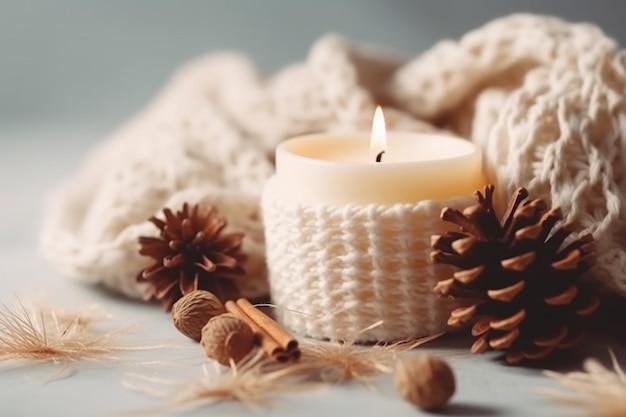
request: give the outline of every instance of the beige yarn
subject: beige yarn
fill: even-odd
[[[519,186],[528,186],[533,194],[562,207],[568,219],[593,232],[598,242],[599,261],[593,277],[605,287],[626,296],[626,229],[623,132],[626,127],[626,54],[596,27],[540,16],[516,15],[499,19],[467,35],[457,42],[442,42],[411,62],[403,63],[374,52],[357,48],[336,36],[323,37],[313,46],[306,61],[284,69],[268,80],[261,77],[247,59],[233,54],[216,54],[185,66],[149,107],[93,151],[81,170],[53,194],[41,238],[42,253],[64,274],[102,284],[135,297],[139,292],[133,277],[146,263],[137,253],[137,236],[156,233],[146,219],[166,206],[176,208],[184,201],[216,204],[230,222],[230,227],[247,232],[243,248],[249,253],[250,294],[266,291],[264,239],[259,208],[261,189],[273,172],[272,153],[277,143],[290,136],[325,130],[369,128],[375,104],[384,103],[390,128],[406,130],[432,129],[424,120],[474,140],[483,147],[488,170],[503,198]]]
[[[457,305],[448,300],[438,298],[432,291],[438,280],[448,278],[452,273],[451,268],[429,262],[430,235],[444,233],[447,229],[438,216],[445,205],[461,208],[473,203],[472,197],[463,197],[444,202],[422,201],[416,204],[374,204],[354,205],[308,204],[285,200],[275,178],[271,178],[267,185],[262,200],[263,215],[266,239],[270,289],[277,317],[288,328],[300,334],[316,338],[343,341],[348,339],[361,342],[409,340],[446,331],[446,323],[451,310]],[[359,332],[381,321],[383,323],[364,332]]]

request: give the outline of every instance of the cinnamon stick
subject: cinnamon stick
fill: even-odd
[[[249,316],[244,312],[242,308],[233,301],[229,300],[224,305],[226,310],[240,318],[249,325],[253,332],[258,343],[263,351],[269,356],[274,358],[279,362],[284,362],[289,361],[290,357],[277,341]]]
[[[276,341],[282,349],[290,353],[298,348],[298,341],[280,325],[278,323],[251,304],[247,299],[241,298],[236,301],[237,306],[241,308],[245,314],[246,314]]]

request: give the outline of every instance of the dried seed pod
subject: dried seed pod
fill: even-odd
[[[446,362],[432,355],[422,354],[418,354],[407,358],[398,362],[395,373],[394,378],[395,387],[401,397],[424,410],[431,410],[445,405],[455,392],[455,379],[452,370]]]
[[[231,358],[236,363],[238,362],[251,352],[255,344],[255,338],[252,330],[248,324],[238,317],[230,313],[226,313],[219,316],[214,317],[206,324],[202,330],[201,344],[207,356],[208,357],[217,361],[221,364],[228,366]]]
[[[172,312],[172,317],[175,327],[183,334],[188,337],[197,341],[201,340],[203,328],[210,319],[226,312],[225,308],[219,299],[211,292],[200,290],[196,290],[182,297],[173,305]]]

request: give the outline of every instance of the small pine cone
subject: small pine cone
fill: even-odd
[[[452,265],[460,269],[450,278],[440,281],[433,290],[440,295],[467,301],[466,306],[453,310],[447,323],[453,327],[473,322],[471,333],[477,338],[470,349],[474,354],[492,349],[503,350],[508,363],[515,364],[525,359],[537,359],[546,357],[556,349],[571,347],[581,340],[588,317],[597,309],[599,302],[597,297],[580,283],[580,277],[592,267],[595,258],[593,236],[586,234],[564,246],[564,241],[572,232],[569,225],[556,226],[563,216],[558,208],[549,209],[543,199],[528,200],[528,191],[521,187],[512,199],[501,221],[497,218],[493,205],[494,186],[490,185],[484,188],[484,195],[477,191],[475,195],[478,203],[460,211],[449,208],[442,209],[441,219],[460,226],[461,231],[452,231],[431,238],[432,251],[431,258],[434,262]]]
[[[161,231],[158,237],[139,236],[140,254],[154,259],[152,265],[140,271],[136,278],[137,282],[146,284],[144,295],[145,300],[158,299],[165,311],[170,311],[174,303],[184,295],[199,289],[212,292],[223,302],[239,297],[239,292],[236,281],[244,275],[242,264],[246,256],[241,250],[243,233],[223,233],[227,223],[225,219],[220,217],[214,207],[205,212],[201,212],[198,205],[191,207],[185,202],[181,211],[173,212],[167,208],[163,210],[164,220],[152,217],[148,220]]]

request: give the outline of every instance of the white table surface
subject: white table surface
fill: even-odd
[[[16,366],[9,364],[0,367],[0,416],[13,417],[46,415],[70,417],[117,415],[124,410],[162,405],[163,401],[129,390],[121,385],[123,380],[129,372],[164,378],[188,378],[201,375],[201,365],[204,361],[200,347],[180,336],[171,324],[169,316],[156,306],[125,299],[67,279],[57,273],[39,257],[37,250],[38,230],[44,210],[44,197],[51,187],[74,170],[90,146],[103,135],[103,128],[71,125],[59,126],[40,125],[0,131],[0,272],[0,302],[11,305],[20,297],[44,297],[49,303],[63,307],[97,304],[115,315],[110,324],[120,326],[132,323],[139,327],[125,339],[128,343],[138,345],[168,345],[160,349],[121,356],[126,360],[122,363],[79,365],[64,379],[46,381],[55,368],[43,366]],[[424,349],[447,355],[457,377],[458,390],[450,406],[442,411],[443,416],[553,416],[572,415],[569,410],[550,404],[536,390],[556,384],[537,369],[504,366],[490,355],[471,356],[464,347],[470,341],[453,338],[439,341]],[[410,416],[423,414],[396,396],[389,376],[377,379],[375,389],[352,383],[299,393],[280,395],[266,407],[253,409],[252,413],[261,416],[292,416],[296,417],[349,414],[355,416]],[[588,354],[599,355],[606,361],[608,344],[617,349],[624,361],[623,347],[605,335],[599,334],[589,338],[584,347],[565,356],[564,366],[578,366],[582,358]],[[233,403],[223,403],[212,407],[149,415],[173,415],[196,416],[213,415],[236,416],[250,413],[251,408]]]

